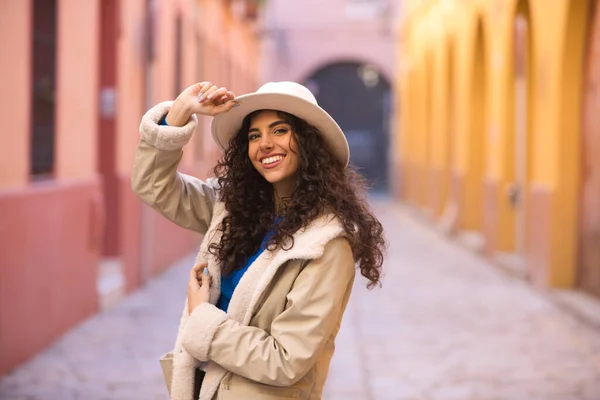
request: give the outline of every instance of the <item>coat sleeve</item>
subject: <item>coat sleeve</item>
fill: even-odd
[[[318,355],[340,323],[352,286],[355,274],[353,257],[348,241],[342,237],[328,242],[323,256],[310,262],[299,275],[287,296],[286,309],[272,321],[270,335],[263,329],[243,325],[228,318],[224,312],[207,303],[203,303],[194,310],[183,332],[182,345],[190,355],[201,361],[212,360],[231,372],[261,383],[276,386],[290,386],[302,378],[315,364]]]
[[[150,109],[144,116],[140,125],[140,132],[141,138],[137,147],[131,181],[132,190],[144,203],[155,209],[167,218],[182,227],[203,233],[207,231],[212,218],[213,206],[216,198],[215,181],[204,182],[198,179],[178,172],[177,169],[183,153],[181,148],[190,140],[197,123],[195,115],[184,127],[158,126],[158,122],[170,109],[171,102],[164,102]]]

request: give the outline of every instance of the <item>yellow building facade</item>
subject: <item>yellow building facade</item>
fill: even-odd
[[[469,234],[488,256],[514,268],[538,287],[579,287],[600,295],[600,163],[600,129],[597,123],[600,99],[594,90],[600,65],[600,14],[594,0],[414,0],[407,3],[399,35],[398,77],[400,96],[395,153],[403,172],[401,196],[406,201],[424,210],[436,220],[445,223],[453,234]]]

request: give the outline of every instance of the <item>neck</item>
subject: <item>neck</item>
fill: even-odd
[[[283,202],[288,196],[283,195],[283,193],[279,192],[276,189],[274,193],[275,210],[277,214],[279,214]]]
[[[291,195],[293,190],[293,186],[288,183],[284,182],[279,182],[281,183],[274,184],[274,196],[275,208],[276,212],[280,211],[282,204],[285,200],[285,199],[289,199]]]

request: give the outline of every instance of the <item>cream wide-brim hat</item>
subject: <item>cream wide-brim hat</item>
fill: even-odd
[[[314,95],[303,85],[293,82],[269,82],[260,87],[256,92],[239,96],[235,100],[240,104],[229,111],[215,116],[212,121],[211,129],[214,140],[220,149],[224,151],[228,147],[231,140],[241,128],[244,118],[252,112],[260,110],[270,110],[287,112],[303,120],[318,129],[330,152],[346,167],[349,161],[349,147],[344,133],[332,117],[323,109],[319,106]]]

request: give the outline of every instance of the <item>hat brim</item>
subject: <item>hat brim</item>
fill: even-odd
[[[349,149],[347,141],[340,127],[328,113],[317,105],[297,96],[278,93],[251,93],[235,98],[239,105],[224,113],[216,115],[212,120],[211,129],[213,137],[218,147],[224,151],[228,147],[231,140],[241,128],[244,118],[252,112],[260,110],[272,110],[286,112],[304,120],[319,130],[329,150],[345,167],[349,163]]]

